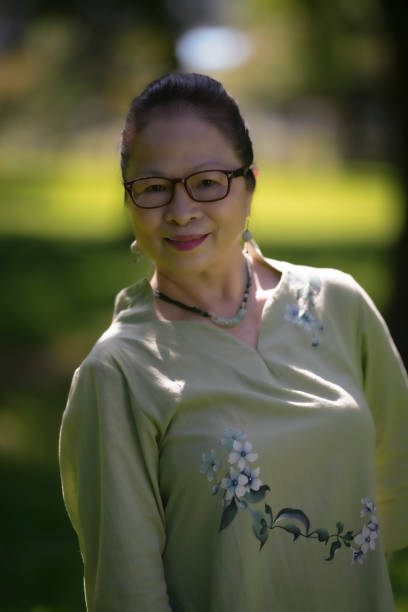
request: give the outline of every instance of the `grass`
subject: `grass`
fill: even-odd
[[[260,241],[278,244],[288,243],[314,245],[320,243],[368,242],[390,244],[397,238],[402,222],[401,197],[397,181],[389,167],[379,165],[347,167],[301,167],[264,165],[261,169],[260,177],[254,199],[251,228]],[[2,221],[0,233],[4,235],[22,235],[70,239],[116,239],[126,231],[127,221],[123,209],[123,197],[117,161],[107,157],[80,157],[62,153],[54,156],[20,159],[6,158],[4,154],[0,156],[0,196],[2,203]]]
[[[289,168],[269,167],[264,174],[260,174],[259,186],[255,195],[251,226],[259,240],[281,244],[289,243],[314,245],[321,243],[353,243],[366,242],[388,244],[394,241],[399,233],[403,221],[400,190],[391,171],[385,167],[371,166],[336,168]]]
[[[41,156],[37,159],[9,160],[2,159],[0,174],[0,195],[2,202],[2,223],[0,232],[4,235],[23,235],[41,238],[103,239],[116,237],[124,232],[125,216],[121,212],[122,207],[120,181],[117,169],[113,161],[105,158],[99,159],[79,158],[61,154],[53,157],[45,157]]]

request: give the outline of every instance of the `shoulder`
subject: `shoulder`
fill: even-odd
[[[322,296],[327,294],[339,296],[350,297],[356,296],[363,291],[351,275],[333,268],[320,268],[296,264],[267,257],[265,257],[258,245],[255,241],[251,241],[248,245],[248,251],[252,258],[265,265],[274,273],[276,278],[276,271],[282,275],[278,285],[285,285],[288,290],[298,292],[302,287],[310,289],[315,295],[319,294]]]
[[[340,298],[353,301],[358,300],[365,293],[362,288],[350,274],[334,268],[309,266],[280,261],[268,258],[266,260],[269,264],[282,272],[282,281],[287,283],[288,290],[292,293],[298,293],[306,290],[313,293],[315,296],[319,295],[321,299],[335,298],[336,299]]]
[[[294,264],[287,264],[291,283],[295,285],[302,282],[317,287],[323,292],[333,292],[339,295],[354,295],[359,288],[359,285],[351,275],[338,269],[322,267],[317,267]]]
[[[105,370],[116,371],[123,368],[123,364],[130,361],[134,367],[145,355],[149,339],[153,335],[154,319],[152,314],[150,285],[147,279],[142,279],[134,284],[121,290],[115,298],[114,309],[112,322],[96,341],[89,353],[82,362],[80,367],[82,371],[96,372]]]
[[[323,334],[327,341],[330,335],[332,344],[338,346],[345,343],[350,346],[358,344],[363,324],[363,320],[367,304],[372,302],[361,287],[350,274],[333,268],[324,268],[294,264],[286,262],[278,262],[283,269],[281,292],[286,302],[286,314],[285,319],[303,325],[315,334],[313,345],[319,344],[319,334]]]
[[[133,321],[143,320],[152,313],[151,307],[152,299],[152,292],[149,281],[144,277],[132,285],[121,290],[116,296],[114,304],[113,321],[123,321],[129,319],[130,316]]]
[[[325,295],[329,294],[338,296],[351,297],[358,295],[362,290],[358,284],[350,274],[341,271],[337,269],[325,267],[316,267],[291,263],[289,262],[265,257],[257,244],[254,242],[250,244],[249,251],[253,258],[264,264],[273,272],[276,278],[277,271],[282,276],[278,285],[285,285],[288,290],[294,292],[307,288],[315,294]]]

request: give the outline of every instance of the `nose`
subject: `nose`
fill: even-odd
[[[166,221],[170,223],[172,222],[181,225],[187,225],[191,220],[195,220],[201,218],[203,213],[197,202],[194,201],[188,194],[183,183],[181,181],[174,184],[174,190],[172,199],[166,208],[165,217]]]

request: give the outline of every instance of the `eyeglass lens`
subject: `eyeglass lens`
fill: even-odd
[[[193,200],[204,202],[217,200],[224,198],[228,191],[228,177],[224,172],[218,171],[204,171],[189,176],[185,183],[186,190]],[[152,177],[152,178],[137,179],[132,185],[132,194],[135,201],[139,206],[146,207],[155,207],[166,204],[171,200],[173,192],[173,184],[169,179]]]

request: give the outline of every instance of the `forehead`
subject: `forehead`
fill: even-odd
[[[182,175],[204,168],[235,169],[240,163],[231,144],[218,128],[193,112],[184,113],[156,114],[149,121],[135,136],[129,162],[129,170],[132,174],[149,173],[153,171],[166,175]]]

